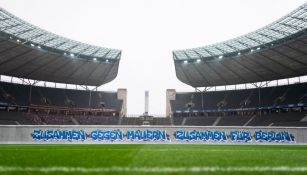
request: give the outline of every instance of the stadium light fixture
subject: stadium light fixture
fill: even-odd
[[[251,49],[251,53],[252,52],[255,50]]]
[[[35,45],[31,43],[31,45],[30,43],[31,47],[34,47]]]
[[[39,47],[38,45],[37,48],[41,49],[40,45]]]
[[[241,55],[240,51],[239,53],[238,51],[238,55]]]
[[[69,54],[71,55],[69,56],[74,57],[74,54],[72,53]]]
[[[257,50],[260,50],[260,47],[258,47]]]
[[[224,57],[221,55],[217,58],[222,59]]]
[[[64,51],[64,55],[67,55],[66,51],[65,53]]]
[[[198,62],[198,63],[202,61],[199,59],[197,59],[196,62]]]
[[[16,40],[19,44],[20,40],[19,39]]]
[[[108,58],[106,61],[107,62],[109,62]]]
[[[185,65],[187,63],[189,62],[186,60],[184,60]]]
[[[93,61],[97,61],[97,58],[93,58]]]

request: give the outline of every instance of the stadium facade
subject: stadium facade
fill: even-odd
[[[126,109],[127,93],[126,89],[120,89],[116,92],[100,92],[95,88],[90,90],[87,86],[99,86],[113,80],[117,74],[121,54],[121,50],[93,46],[64,38],[33,26],[1,9],[0,74],[8,76],[18,77],[25,85],[1,82],[0,87],[1,123],[9,125],[19,124],[44,125],[140,125],[174,125],[180,127],[184,125],[195,126],[288,126],[305,126],[305,122],[307,105],[306,84],[261,88],[273,80],[294,77],[305,76],[307,71],[306,4],[304,4],[289,14],[277,21],[259,30],[231,40],[220,43],[198,48],[174,51],[173,56],[178,79],[195,88],[205,87],[205,91],[197,92],[179,93],[174,90],[167,90],[167,118],[161,118],[149,116],[135,117],[127,117]],[[209,92],[208,90],[214,86],[236,85],[250,82],[257,88],[231,91]],[[72,84],[83,87],[84,90],[57,89],[57,83]],[[55,82],[54,87],[35,87],[41,81],[48,81]],[[285,114],[283,118],[276,116],[282,116],[282,112],[294,112]]]
[[[0,9],[0,174],[68,174],[198,174],[202,173],[215,174],[298,174],[307,172],[307,83],[296,77],[297,84],[291,84],[288,78],[284,86],[269,86],[273,80],[306,75],[306,66],[307,60],[305,31],[306,25],[306,3],[296,10],[275,23],[250,34],[218,44],[204,47],[173,52],[177,78],[195,88],[196,92],[178,92],[174,89],[167,89],[167,108],[169,116],[161,118],[145,115],[138,117],[125,117],[127,89],[119,89],[115,92],[97,91],[97,87],[112,80],[116,77],[121,54],[120,50],[103,48],[80,43],[41,30]],[[234,85],[233,90],[228,91],[227,85]],[[217,86],[225,88],[217,92]],[[130,145],[110,145],[112,144],[132,144]],[[185,145],[165,145],[167,144],[187,144]],[[229,144],[227,147],[216,144]],[[14,83],[17,79],[22,84]],[[8,78],[9,82],[1,81]],[[202,92],[199,87],[205,87]],[[255,88],[249,89],[251,85]]]

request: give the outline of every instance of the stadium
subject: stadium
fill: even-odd
[[[255,31],[221,42],[189,49],[171,50],[173,65],[177,79],[194,90],[186,92],[172,88],[164,89],[165,113],[163,117],[149,113],[149,91],[145,91],[144,104],[139,104],[140,108],[146,107],[142,114],[130,115],[128,101],[129,89],[122,87],[109,91],[100,89],[116,79],[120,68],[120,63],[125,56],[123,50],[88,44],[70,39],[36,26],[17,16],[0,6],[0,174],[7,174],[307,174],[307,19],[307,3],[304,3],[281,18]]]

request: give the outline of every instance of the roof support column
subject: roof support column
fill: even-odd
[[[196,93],[199,92],[201,93],[201,104],[203,110],[204,108],[204,96],[203,91],[199,90],[201,89],[195,88],[195,91]]]
[[[261,82],[260,82],[259,86],[257,83],[252,83],[252,85],[254,85],[257,89],[258,87],[258,108],[260,108],[262,104],[261,93],[261,88],[267,86],[270,81],[266,81],[265,83]],[[260,115],[261,117],[261,113],[260,111]]]
[[[88,105],[89,103],[89,108],[92,108],[92,91],[97,91],[98,87],[97,86],[92,89],[88,88],[89,87],[87,85],[86,87],[86,91],[88,89],[89,91],[89,100]]]
[[[260,108],[261,106],[261,87],[258,87],[258,104]],[[260,115],[261,115],[261,114],[260,113]]]
[[[32,85],[30,85],[29,94],[29,104],[30,106],[32,102],[31,98],[32,100]]]
[[[201,94],[201,102],[202,110],[204,110],[205,109],[204,102],[205,99],[204,98],[205,93],[210,89],[214,87],[204,87],[204,89],[203,90],[196,88],[195,87],[195,92],[200,92]]]
[[[92,95],[92,91],[90,89],[89,94],[89,108],[91,108],[91,103]]]

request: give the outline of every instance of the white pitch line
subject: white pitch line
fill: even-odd
[[[53,150],[58,151],[94,151],[98,150],[109,151],[135,151],[154,152],[307,152],[307,150],[302,149],[298,150],[288,150],[284,149],[278,150],[272,149],[271,151],[270,149],[262,150],[251,149],[247,150],[248,149],[243,150],[237,149],[238,150],[226,149],[112,149],[94,149],[79,149],[69,148],[71,149],[62,148],[56,149],[58,148],[54,148]],[[34,149],[26,148],[4,148],[0,150],[1,151],[27,151],[50,151],[50,149],[44,148],[36,148],[38,149],[32,148]]]
[[[0,166],[0,172],[34,172],[47,173],[51,172],[80,173],[92,173],[115,172],[130,172],[153,173],[169,173],[192,172],[190,173],[199,172],[307,172],[307,166],[298,166],[294,167],[286,166],[279,166],[275,167],[267,166],[244,166],[238,167],[234,166],[230,167],[220,167],[216,166],[210,167],[100,167],[96,168],[76,167],[18,167],[4,166]]]

